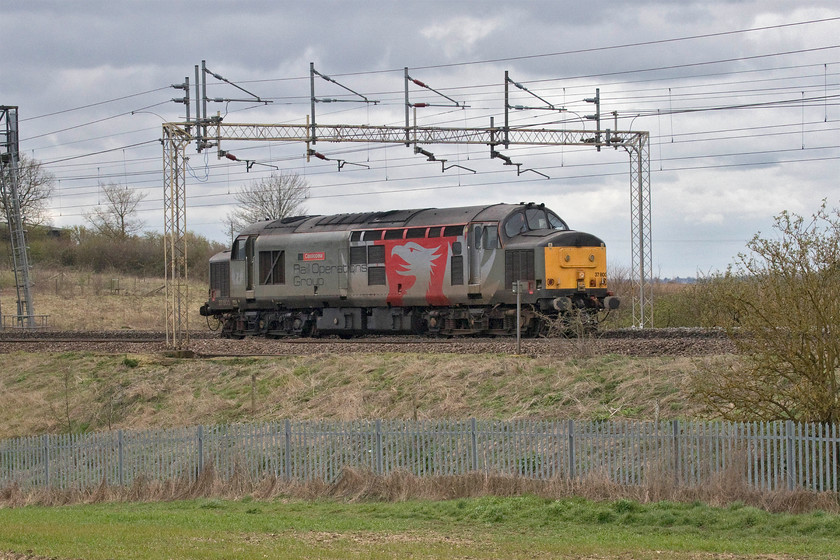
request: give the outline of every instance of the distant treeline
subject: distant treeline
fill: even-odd
[[[164,258],[163,235],[152,232],[145,232],[141,235],[115,238],[96,233],[85,227],[59,228],[48,226],[28,226],[26,238],[29,249],[29,259],[32,266],[49,266],[67,267],[95,272],[119,272],[127,275],[148,276],[164,276]],[[208,258],[227,247],[196,234],[188,232],[186,237],[188,266],[191,274],[200,276],[208,274]],[[8,226],[2,222],[0,229],[0,262],[11,263],[11,251]]]

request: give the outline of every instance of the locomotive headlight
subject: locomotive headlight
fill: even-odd
[[[585,272],[583,271],[578,271],[577,276],[578,280],[584,280],[585,278]]]

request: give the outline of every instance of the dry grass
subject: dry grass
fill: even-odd
[[[278,419],[439,418],[585,418],[590,419],[623,418],[653,420],[699,416],[701,408],[684,393],[685,373],[696,367],[698,358],[637,358],[612,355],[562,359],[499,355],[413,354],[361,354],[177,360],[156,355],[34,354],[0,354],[0,438],[31,434],[114,429],[135,429]],[[704,358],[726,360],[732,357]]]
[[[32,505],[57,506],[80,503],[127,502],[153,502],[205,498],[236,500],[247,497],[263,501],[288,498],[309,500],[327,498],[350,502],[382,501],[397,502],[412,500],[447,500],[488,496],[506,497],[532,495],[547,499],[582,498],[594,501],[614,501],[624,499],[640,503],[668,501],[685,503],[700,502],[713,506],[724,506],[737,503],[771,512],[802,513],[811,511],[840,512],[840,504],[835,494],[801,491],[763,491],[748,487],[744,479],[732,471],[722,475],[706,485],[697,487],[682,487],[675,485],[671,477],[654,475],[646,484],[636,486],[620,485],[596,475],[576,479],[556,478],[545,480],[477,473],[454,476],[417,476],[401,470],[385,476],[346,467],[335,482],[329,483],[317,480],[305,482],[283,480],[272,476],[255,480],[241,473],[222,480],[210,465],[193,481],[181,480],[155,481],[139,478],[130,486],[118,487],[103,484],[90,490],[63,490],[45,489],[23,491],[15,485],[0,489],[0,507],[20,507]]]
[[[68,331],[96,331],[125,329],[163,331],[165,323],[165,283],[163,278],[143,278],[114,274],[71,271],[67,269],[52,269],[36,268],[33,277],[33,305],[36,315],[48,315],[47,325],[53,330]],[[190,324],[198,328],[205,324],[205,320],[197,311],[205,299],[207,286],[204,278],[192,278],[189,283],[190,303]],[[15,309],[16,293],[11,272],[0,273],[0,301],[3,305],[3,313],[10,314]]]

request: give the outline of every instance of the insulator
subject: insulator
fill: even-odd
[[[430,87],[428,86],[424,83],[421,81],[412,78],[412,81],[419,86],[426,88]]]

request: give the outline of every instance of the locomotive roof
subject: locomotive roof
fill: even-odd
[[[432,208],[326,215],[288,217],[278,220],[262,222],[248,227],[243,233],[255,233],[260,231],[281,233],[347,230],[374,228],[388,228],[463,224],[474,221],[498,221],[503,219],[515,210],[529,206],[522,204],[495,204],[490,205],[444,208]]]

